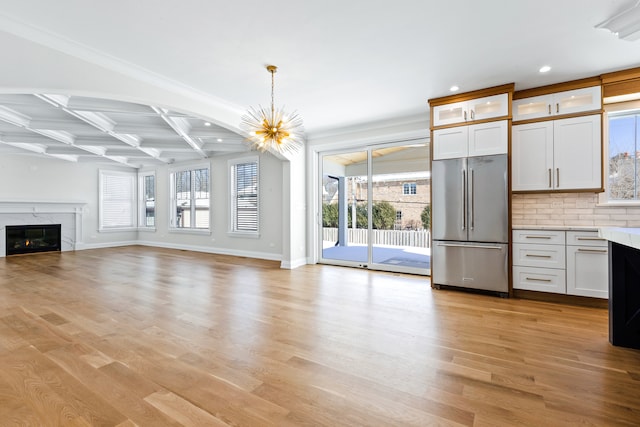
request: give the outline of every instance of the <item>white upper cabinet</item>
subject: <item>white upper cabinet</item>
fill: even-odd
[[[598,189],[602,186],[601,167],[601,114],[516,125],[512,126],[512,191],[540,191]]]
[[[508,150],[508,128],[506,120],[491,122],[433,130],[433,159],[438,160],[455,158],[479,156],[499,154],[506,154]]]
[[[478,120],[482,120],[501,117],[508,115],[508,102],[509,98],[507,93],[497,95],[437,106],[433,108],[433,127],[455,124],[462,124]]]
[[[530,191],[553,190],[552,172],[553,164],[553,121],[546,121],[512,126],[512,191]]]
[[[513,121],[518,121],[543,118],[576,113],[592,111],[598,111],[602,108],[601,97],[601,85],[591,87],[561,92],[545,95],[515,100],[513,102]]]
[[[468,142],[469,126],[459,126],[455,127],[435,130],[433,132],[433,159],[436,160],[446,159],[467,157],[468,153]]]
[[[508,151],[508,129],[506,120],[476,124],[468,126],[468,156],[472,157],[477,156],[500,154],[506,154]]]
[[[554,125],[554,185],[556,190],[575,189],[597,189],[602,186],[601,133],[601,115],[596,115],[570,118],[553,121]]]

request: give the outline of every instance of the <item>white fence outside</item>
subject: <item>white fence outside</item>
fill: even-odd
[[[429,230],[372,230],[373,245],[383,245],[407,247],[411,247],[430,248],[430,234]],[[367,244],[367,229],[356,229],[348,228],[348,242],[355,244]],[[323,241],[337,242],[338,238],[338,229],[323,227]]]

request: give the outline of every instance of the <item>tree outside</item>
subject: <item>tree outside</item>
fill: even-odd
[[[429,204],[424,207],[424,208],[421,214],[421,219],[423,228],[426,229],[430,229],[431,217],[431,205]]]

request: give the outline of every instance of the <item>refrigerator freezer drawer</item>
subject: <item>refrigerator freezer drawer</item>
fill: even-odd
[[[470,242],[435,241],[432,251],[432,282],[436,285],[444,285],[492,291],[504,293],[508,293],[508,245]]]

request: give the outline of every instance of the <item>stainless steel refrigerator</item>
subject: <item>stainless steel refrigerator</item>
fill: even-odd
[[[508,293],[508,162],[506,154],[432,161],[432,283],[436,288],[442,285],[493,291],[503,294]]]

